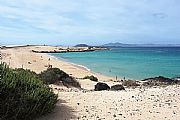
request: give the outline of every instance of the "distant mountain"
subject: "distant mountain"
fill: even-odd
[[[75,45],[75,47],[89,47],[89,45],[85,44],[79,44]]]
[[[107,47],[180,47],[180,44],[125,44],[117,42],[115,43],[110,43],[102,45],[102,46]]]
[[[111,43],[105,44],[102,46],[109,47],[130,47],[131,46],[132,47],[136,45],[134,44],[126,44],[115,42],[117,43]]]

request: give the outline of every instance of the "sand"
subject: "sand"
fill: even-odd
[[[114,91],[109,91],[87,92],[59,92],[59,98],[64,101],[58,102],[57,106],[54,111],[50,114],[38,120],[63,120],[67,119],[68,120],[72,119],[78,120],[76,119],[85,120],[140,120],[179,120],[180,116],[180,94],[178,94],[180,87],[171,86],[166,88],[156,88],[146,89],[143,93],[138,89],[123,91],[116,92]]]
[[[53,88],[58,88],[59,90],[54,89],[54,92],[58,94],[59,100],[53,112],[43,117],[38,119],[39,120],[94,120],[120,120],[122,119],[131,120],[179,120],[180,116],[180,86],[170,86],[162,88],[150,88],[142,89],[138,88],[134,89],[130,89],[126,88],[126,91],[92,91],[96,82],[80,79],[87,75],[95,75],[101,82],[105,82],[110,86],[119,83],[115,81],[115,77],[111,77],[92,72],[83,67],[81,67],[65,61],[63,59],[59,60],[47,54],[39,53],[33,53],[32,50],[50,50],[59,49],[58,47],[46,46],[32,46],[28,47],[23,47],[0,50],[2,56],[2,60],[8,64],[13,68],[23,68],[32,70],[38,73],[42,71],[47,69],[49,63],[53,67],[57,67],[63,70],[74,77],[81,83],[81,87],[86,90],[80,90],[73,88],[67,88],[63,86],[49,85]],[[121,80],[120,78],[117,80]]]

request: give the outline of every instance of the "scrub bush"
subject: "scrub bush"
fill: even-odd
[[[93,81],[98,82],[98,78],[92,75],[90,76],[86,76],[82,79],[89,79]]]
[[[58,68],[48,68],[48,69],[40,73],[39,76],[43,81],[45,84],[55,84],[57,83],[58,85],[58,82],[62,82],[63,84],[64,85],[68,87],[72,86],[74,87],[81,88],[80,83],[74,79],[74,78],[70,76],[66,73]]]
[[[51,88],[50,88],[44,84],[43,83],[38,77],[35,73],[28,70],[19,69],[15,69],[15,70],[8,67],[5,63],[1,63],[0,66],[0,120],[31,120],[49,112],[53,109],[57,101],[57,95],[54,94]]]

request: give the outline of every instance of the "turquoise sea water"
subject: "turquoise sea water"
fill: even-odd
[[[62,58],[65,59],[70,62],[81,65],[85,66],[91,70],[95,72],[101,73],[106,75],[113,76],[125,77],[131,79],[138,79],[138,80],[150,77],[160,76],[171,77],[175,77],[180,76],[180,48],[173,47],[169,47],[163,48],[164,47],[156,48],[144,48],[140,47],[142,48],[112,48],[111,50],[107,51],[83,52],[85,53],[56,53],[50,54],[58,58]]]

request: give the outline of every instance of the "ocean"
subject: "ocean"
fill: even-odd
[[[111,50],[96,51],[92,52],[61,53],[57,53],[49,54],[54,56],[57,58],[64,59],[70,62],[77,64],[82,65],[86,67],[92,71],[95,72],[114,77],[117,76],[122,78],[124,77],[127,79],[140,80],[151,77],[162,76],[169,77],[171,78],[180,76],[180,47],[136,47],[132,48],[111,48]]]

